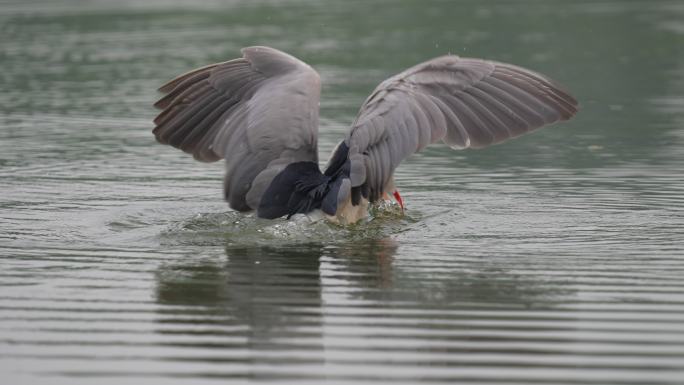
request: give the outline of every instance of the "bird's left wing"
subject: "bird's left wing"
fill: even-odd
[[[154,135],[159,142],[171,145],[193,155],[196,159],[207,162],[226,159],[226,174],[224,180],[225,197],[232,208],[243,211],[257,209],[262,195],[272,180],[287,164],[303,161],[317,162],[317,142],[320,81],[318,74],[308,65],[285,53],[268,47],[251,47],[242,49],[244,57],[203,67],[180,76],[161,87],[160,91],[167,94],[154,105],[163,110],[155,119]]]
[[[543,75],[509,64],[451,56],[442,56],[417,65],[382,82],[364,103],[344,142],[349,150],[352,203],[359,200],[359,193],[373,202],[380,198],[400,161],[441,139],[455,149],[486,147],[526,133],[555,122],[570,119],[577,111],[577,101],[559,85]]]

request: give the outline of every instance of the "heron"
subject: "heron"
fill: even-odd
[[[404,202],[394,182],[394,172],[403,160],[440,140],[454,149],[484,148],[573,117],[578,112],[578,101],[558,83],[539,73],[507,63],[450,55],[442,56],[418,64],[381,82],[366,99],[345,137],[336,146],[324,170],[320,169],[318,159],[319,104],[321,83],[318,73],[309,65],[287,53],[266,46],[254,46],[241,49],[242,57],[192,70],[171,80],[158,89],[164,95],[153,105],[162,111],[154,119],[153,134],[158,142],[178,148],[202,162],[226,161],[223,182],[224,197],[233,210],[254,211],[258,217],[271,219],[315,212],[336,223],[351,224],[369,216],[369,206],[387,200],[394,200],[404,211]]]

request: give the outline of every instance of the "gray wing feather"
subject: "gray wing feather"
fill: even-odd
[[[197,160],[209,162],[225,159],[226,167],[224,190],[230,206],[238,210],[257,209],[262,194],[279,169],[290,162],[303,161],[317,162],[318,109],[320,92],[320,80],[318,74],[310,67],[292,56],[268,47],[251,47],[242,49],[242,58],[203,67],[184,74],[163,85],[159,90],[166,94],[154,105],[162,110],[155,119],[154,135],[159,142],[171,145],[193,155]]]
[[[487,147],[521,135],[555,122],[570,119],[578,111],[578,103],[572,96],[554,81],[532,71],[508,64],[453,56],[444,56],[420,64],[382,82],[364,103],[345,140],[350,149],[350,179],[352,188],[362,186],[369,192],[371,201],[378,200],[395,169],[403,159],[433,143],[441,140],[456,149]]]

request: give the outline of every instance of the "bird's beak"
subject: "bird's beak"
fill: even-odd
[[[402,214],[404,211],[404,207],[403,200],[398,190],[393,191],[393,195],[396,200],[399,204],[402,210]]]

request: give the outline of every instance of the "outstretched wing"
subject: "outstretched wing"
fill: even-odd
[[[364,103],[344,142],[348,146],[351,165],[350,177],[353,190],[359,191],[372,202],[377,200],[383,192],[395,169],[403,159],[432,143],[442,140],[455,149],[481,148],[513,138],[555,122],[570,119],[577,111],[578,102],[560,86],[546,77],[532,71],[508,64],[451,56],[444,56],[420,64],[382,82]]]
[[[225,159],[226,171],[224,182],[225,196],[231,207],[238,210],[256,209],[263,193],[275,175],[289,163],[300,161],[317,161],[317,142],[320,77],[311,67],[286,53],[267,47],[250,47],[242,49],[242,58],[203,67],[180,76],[161,87],[160,91],[167,94],[154,105],[163,110],[155,119],[154,135],[159,142],[171,145],[193,155],[196,159],[207,162]]]

